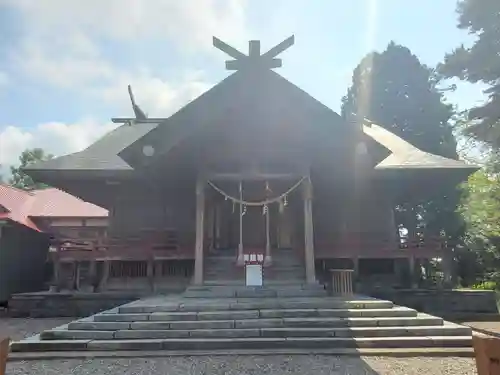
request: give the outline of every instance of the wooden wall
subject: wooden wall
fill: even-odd
[[[134,235],[145,229],[155,229],[160,230],[171,229],[177,231],[180,247],[194,247],[195,231],[195,196],[194,185],[170,187],[149,186],[148,183],[123,184],[118,190],[110,211],[109,226],[109,235],[117,237]]]

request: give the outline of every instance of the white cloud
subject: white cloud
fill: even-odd
[[[83,120],[77,123],[67,124],[56,122],[42,123],[31,129],[24,129],[20,127],[12,125],[0,128],[0,174],[6,175],[9,165],[18,165],[18,159],[22,151],[28,148],[33,148],[38,147],[42,148],[47,152],[57,156],[80,151],[105,134],[117,126],[112,123],[108,123],[102,124],[92,120]]]
[[[22,33],[13,50],[6,51],[11,63],[11,71],[30,83],[41,83],[57,90],[71,90],[71,97],[85,96],[114,105],[125,116],[132,113],[126,87],[131,83],[138,103],[150,116],[167,116],[210,87],[212,83],[206,80],[204,73],[182,66],[168,66],[170,79],[152,70],[147,64],[157,59],[154,54],[145,54],[138,67],[127,61],[120,62],[119,66],[113,62],[111,51],[105,49],[107,41],[118,42],[118,46],[132,51],[139,50],[145,45],[177,45],[181,50],[200,52],[215,51],[211,45],[211,38],[214,34],[237,46],[246,44],[248,39],[245,20],[246,0],[89,0],[83,1],[49,0],[40,1],[24,0],[0,0],[19,12]],[[85,120],[68,123],[48,122],[30,128],[0,124],[0,163],[4,173],[7,166],[17,164],[20,153],[27,148],[40,147],[50,153],[60,155],[81,150],[112,128],[113,124],[96,121]],[[0,72],[0,86],[7,81],[7,75]]]
[[[6,72],[4,72],[0,71],[0,88],[7,85],[9,82],[9,77]]]
[[[48,84],[54,88],[72,90],[71,95],[89,95],[95,99],[118,105],[119,109],[130,111],[126,89],[128,84],[132,84],[138,100],[148,114],[166,116],[213,85],[204,79],[203,73],[186,68],[173,66],[169,67],[175,79],[168,80],[147,67],[147,62],[155,60],[154,53],[141,60],[141,66],[128,66],[126,61],[117,66],[107,59],[100,43],[107,38],[126,41],[132,51],[136,46],[147,42],[148,38],[168,40],[194,48],[211,47],[211,34],[224,34],[233,39],[244,33],[244,1],[230,0],[150,0],[146,1],[128,0],[90,0],[83,2],[72,2],[61,0],[48,0],[41,2],[26,0],[6,1],[22,13],[24,36],[11,56],[17,69],[23,76],[40,83]]]
[[[136,102],[149,116],[156,117],[164,117],[169,115],[208,89],[211,85],[204,78],[201,72],[187,72],[175,82],[169,82],[163,79],[156,77],[144,69],[142,72],[135,74],[124,73],[118,76],[109,86],[97,89],[96,95],[111,103],[118,103],[120,112],[131,113],[131,107],[126,87],[131,83]]]
[[[84,1],[50,0],[39,1],[25,0],[6,0],[10,5],[21,11],[30,28],[36,30],[39,35],[50,35],[55,29],[67,34],[80,33],[129,42],[137,40],[158,39],[168,39],[190,47],[199,48],[207,48],[207,39],[212,35],[218,35],[240,41],[245,34],[245,0],[88,0]]]

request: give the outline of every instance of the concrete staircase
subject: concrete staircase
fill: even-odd
[[[211,284],[217,283],[223,280],[232,284],[238,284],[243,285],[245,280],[244,268],[236,265],[236,254],[224,254],[222,255],[215,255],[207,256],[204,260],[204,279],[206,283]]]
[[[272,284],[277,281],[279,282],[292,283],[290,284],[305,282],[305,273],[304,262],[299,257],[295,251],[291,249],[276,249],[272,251],[273,265],[264,268],[263,272],[265,281]]]
[[[290,285],[260,288],[218,286],[190,287],[183,295],[168,297],[158,296],[133,302],[114,309],[43,332],[33,337],[11,344],[12,352],[83,351],[140,351],[162,350],[177,351],[246,350],[313,350],[359,348],[471,348],[471,328],[445,322],[440,318],[420,313],[408,308],[396,306],[391,302],[362,296],[354,296],[350,299],[324,296],[325,291],[315,286]]]
[[[273,249],[272,254],[273,260],[273,264],[263,268],[264,283],[268,285],[277,284],[299,284],[305,282],[305,269],[302,261],[294,250]],[[211,285],[244,285],[245,279],[245,272],[243,266],[236,266],[236,249],[229,251],[223,251],[218,254],[210,255],[205,258],[204,271],[204,279],[206,284]]]

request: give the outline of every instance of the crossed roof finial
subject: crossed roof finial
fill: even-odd
[[[254,40],[249,41],[249,50],[248,55],[246,55],[235,48],[215,37],[213,37],[213,46],[234,58],[235,59],[226,61],[226,70],[237,70],[261,68],[268,69],[278,68],[282,66],[282,60],[275,57],[294,44],[294,36],[292,35],[262,55],[260,49],[260,41]]]

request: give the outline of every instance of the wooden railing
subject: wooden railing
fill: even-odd
[[[330,271],[331,277],[331,290],[333,294],[342,295],[353,295],[353,276],[354,270],[346,269],[332,269],[328,271]]]
[[[317,258],[350,258],[354,257],[361,258],[404,258],[412,256],[417,257],[427,258],[440,256],[449,244],[440,237],[431,237],[424,239],[410,239],[404,242],[395,240],[391,241],[386,238],[379,238],[365,234],[358,237],[352,237],[337,241],[331,244],[323,243],[315,243],[315,254]]]
[[[94,237],[78,238],[61,237],[53,239],[51,244],[52,254],[56,253],[57,258],[61,261],[122,260],[137,261],[152,259],[164,260],[171,259],[189,259],[193,257],[192,253],[193,249],[184,249],[180,247],[177,231],[165,229],[167,230],[145,230],[134,235],[117,237],[108,237],[96,234]]]
[[[89,291],[104,290],[111,281],[127,280],[127,284],[146,280],[154,290],[155,278],[183,277],[188,279],[191,272],[189,266],[183,265],[179,268],[178,262],[171,264],[173,260],[185,260],[189,262],[194,258],[193,254],[194,248],[184,249],[180,245],[177,231],[170,229],[151,229],[141,231],[133,235],[117,237],[97,233],[93,236],[85,237],[81,235],[74,238],[59,236],[52,241],[50,257],[54,266],[54,273],[51,287],[52,291],[68,290]],[[170,274],[175,271],[175,276]]]

